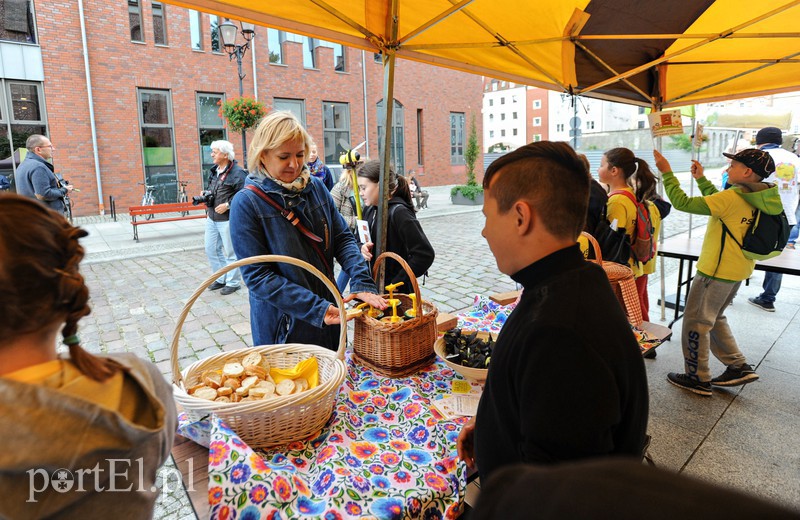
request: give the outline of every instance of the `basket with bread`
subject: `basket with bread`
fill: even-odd
[[[178,362],[178,349],[182,328],[192,306],[206,288],[223,274],[242,265],[281,262],[289,263],[305,269],[321,280],[334,296],[343,324],[345,313],[341,296],[330,280],[308,263],[291,257],[272,255],[262,255],[239,260],[216,272],[198,287],[186,303],[178,319],[171,346],[171,357],[175,399],[192,419],[199,420],[212,413],[217,415],[250,446],[256,448],[280,445],[309,437],[324,426],[332,413],[337,392],[345,377],[346,369],[343,361],[346,342],[346,327],[341,327],[339,349],[334,352],[319,346],[302,344],[286,344],[259,346],[217,354],[191,364],[181,371]]]

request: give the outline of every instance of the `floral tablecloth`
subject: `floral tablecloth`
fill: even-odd
[[[315,438],[266,451],[254,451],[221,421],[213,416],[201,423],[189,423],[182,413],[179,433],[209,447],[209,500],[212,518],[242,520],[302,518],[336,519],[357,518],[399,519],[404,518],[436,519],[457,517],[463,506],[467,469],[457,458],[456,441],[461,425],[469,419],[446,420],[430,403],[450,393],[453,381],[463,379],[440,361],[407,378],[397,379],[385,378],[355,363],[347,353],[348,374],[338,396],[331,421]]]

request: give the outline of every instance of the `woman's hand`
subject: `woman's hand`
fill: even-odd
[[[328,309],[327,309],[325,314],[324,321],[325,325],[333,325],[341,323],[341,318],[339,309],[333,305],[329,305]]]
[[[658,150],[654,150],[653,153],[655,161],[655,164],[657,168],[661,173],[672,172],[671,166],[668,161]]]
[[[692,164],[690,170],[693,178],[698,179],[703,177],[704,172],[704,168],[701,163],[695,160],[692,160]]]
[[[361,248],[361,253],[363,257],[367,262],[371,261],[373,256],[371,250],[374,245],[372,242],[368,242],[364,244],[363,244]]]
[[[465,462],[470,469],[475,469],[476,466],[474,456],[474,444],[473,444],[475,424],[476,424],[474,415],[470,420],[470,421],[464,424],[457,439],[457,451],[459,459]]]
[[[376,308],[383,310],[388,307],[388,302],[383,298],[379,295],[371,293],[365,292],[361,292],[353,295],[350,295],[349,299],[356,298]]]

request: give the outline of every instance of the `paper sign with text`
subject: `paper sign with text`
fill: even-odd
[[[680,134],[683,134],[682,116],[680,110],[670,110],[672,111],[653,112],[648,115],[648,119],[652,137],[656,137]]]
[[[358,232],[358,236],[361,243],[364,244],[372,242],[369,229],[369,223],[365,220],[356,220],[356,227]]]

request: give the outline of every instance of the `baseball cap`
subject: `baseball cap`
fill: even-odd
[[[775,127],[765,127],[758,131],[756,135],[756,145],[760,145],[770,143],[781,145],[783,141],[782,132],[779,128]]]
[[[775,165],[771,156],[766,151],[755,149],[746,149],[735,154],[723,153],[724,156],[730,159],[741,163],[752,170],[763,179],[772,174],[775,170]]]

